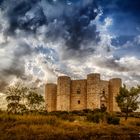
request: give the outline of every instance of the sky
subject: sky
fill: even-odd
[[[0,92],[2,93],[5,87],[17,81],[21,81],[29,85],[39,87],[48,82],[56,82],[57,77],[61,75],[67,75],[72,77],[72,79],[86,78],[86,75],[90,73],[101,73],[101,78],[107,80],[114,77],[122,78],[123,82],[129,86],[140,84],[140,8],[140,0],[63,0],[0,0]]]

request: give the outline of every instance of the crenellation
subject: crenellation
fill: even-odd
[[[62,76],[58,77],[57,84],[58,85],[52,84],[47,84],[45,88],[46,98],[45,98],[47,106],[47,110],[50,112],[51,111],[58,111],[56,110],[63,111],[68,111],[77,110],[90,109],[92,110],[97,108],[101,108],[101,106],[105,106],[106,107],[108,112],[111,111],[119,111],[115,98],[117,94],[118,94],[122,83],[121,84],[121,79],[117,78],[109,79],[111,80],[107,81],[100,79],[100,74],[97,73],[87,74],[87,79],[75,80],[71,80],[71,78],[67,76]]]

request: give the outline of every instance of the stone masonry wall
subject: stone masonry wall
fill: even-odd
[[[58,84],[57,89],[57,110],[69,111],[70,109],[70,91],[71,81],[70,77],[64,76],[62,76],[58,78],[57,86]]]
[[[57,86],[56,84],[46,84],[45,89],[45,94],[46,108],[48,112],[55,111],[56,111],[56,100]]]
[[[46,84],[45,89],[45,94],[46,108],[49,112],[52,111],[67,111],[78,110],[89,109],[93,110],[94,109],[99,108],[103,105],[107,106],[107,111],[111,112],[114,111],[120,111],[115,98],[119,91],[122,84],[121,79],[117,78],[114,78],[108,81],[102,80],[100,80],[100,74],[96,73],[91,74],[87,75],[87,79],[79,80],[71,80],[71,78],[67,76],[64,76],[58,77],[57,85],[55,84]]]
[[[109,111],[112,111],[110,112],[115,111],[120,111],[120,110],[117,104],[116,99],[117,94],[119,94],[120,86],[121,88],[122,83],[121,79],[117,78],[113,78],[115,79],[111,79],[109,82]]]
[[[70,110],[82,110],[87,108],[87,80],[72,80],[71,85],[71,98],[70,105],[71,103]]]
[[[95,74],[91,74],[87,75],[87,109],[92,109],[92,110],[96,108],[100,108],[100,74],[99,74],[93,73]]]

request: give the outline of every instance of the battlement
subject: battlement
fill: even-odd
[[[50,83],[46,84],[45,88],[45,92],[46,107],[48,111],[54,111],[58,110],[65,111],[77,110],[90,109],[92,110],[96,108],[100,108],[103,105],[107,107],[107,111],[118,111],[118,107],[115,100],[116,95],[118,94],[122,83],[120,78],[114,78],[107,81],[100,79],[100,74],[98,73],[92,73],[87,75],[87,79],[80,79],[74,80],[72,79],[68,76],[62,76],[58,77],[57,81],[57,85],[52,83]]]

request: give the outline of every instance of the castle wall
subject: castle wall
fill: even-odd
[[[57,85],[55,84],[46,84],[45,89],[45,94],[46,108],[48,112],[55,111],[56,111],[56,99],[57,89]]]
[[[87,79],[81,80],[71,80],[69,76],[64,76],[58,77],[57,85],[55,84],[46,84],[45,89],[45,94],[46,108],[49,112],[52,111],[66,111],[77,110],[90,109],[92,110],[97,108],[101,108],[102,105],[105,105],[107,107],[107,111],[111,112],[112,111],[120,111],[115,98],[119,92],[122,83],[121,79],[117,78],[112,79],[108,81],[102,80],[100,80],[100,74],[96,73],[92,74],[87,75]]]
[[[87,109],[92,109],[92,110],[96,108],[100,108],[100,74],[94,73],[95,74],[91,74],[87,75]]]
[[[112,111],[110,112],[115,111],[120,111],[120,110],[117,104],[116,99],[117,94],[119,94],[120,88],[122,84],[122,83],[121,79],[117,78],[114,78],[110,80],[109,83],[109,111]]]
[[[87,108],[87,81],[85,80],[72,80],[71,85],[71,103],[70,101],[71,107],[70,105],[71,110],[82,110]]]
[[[70,91],[71,81],[70,77],[64,76],[60,76],[62,77],[58,77],[57,86],[58,84],[57,89],[57,110],[68,111],[70,110]]]
[[[109,81],[101,80],[100,88],[101,92],[100,90],[101,95],[100,96],[100,108],[102,104],[101,98],[104,97],[105,97],[105,102],[104,103],[107,108],[107,111],[109,111],[109,100],[108,102],[109,96]]]

